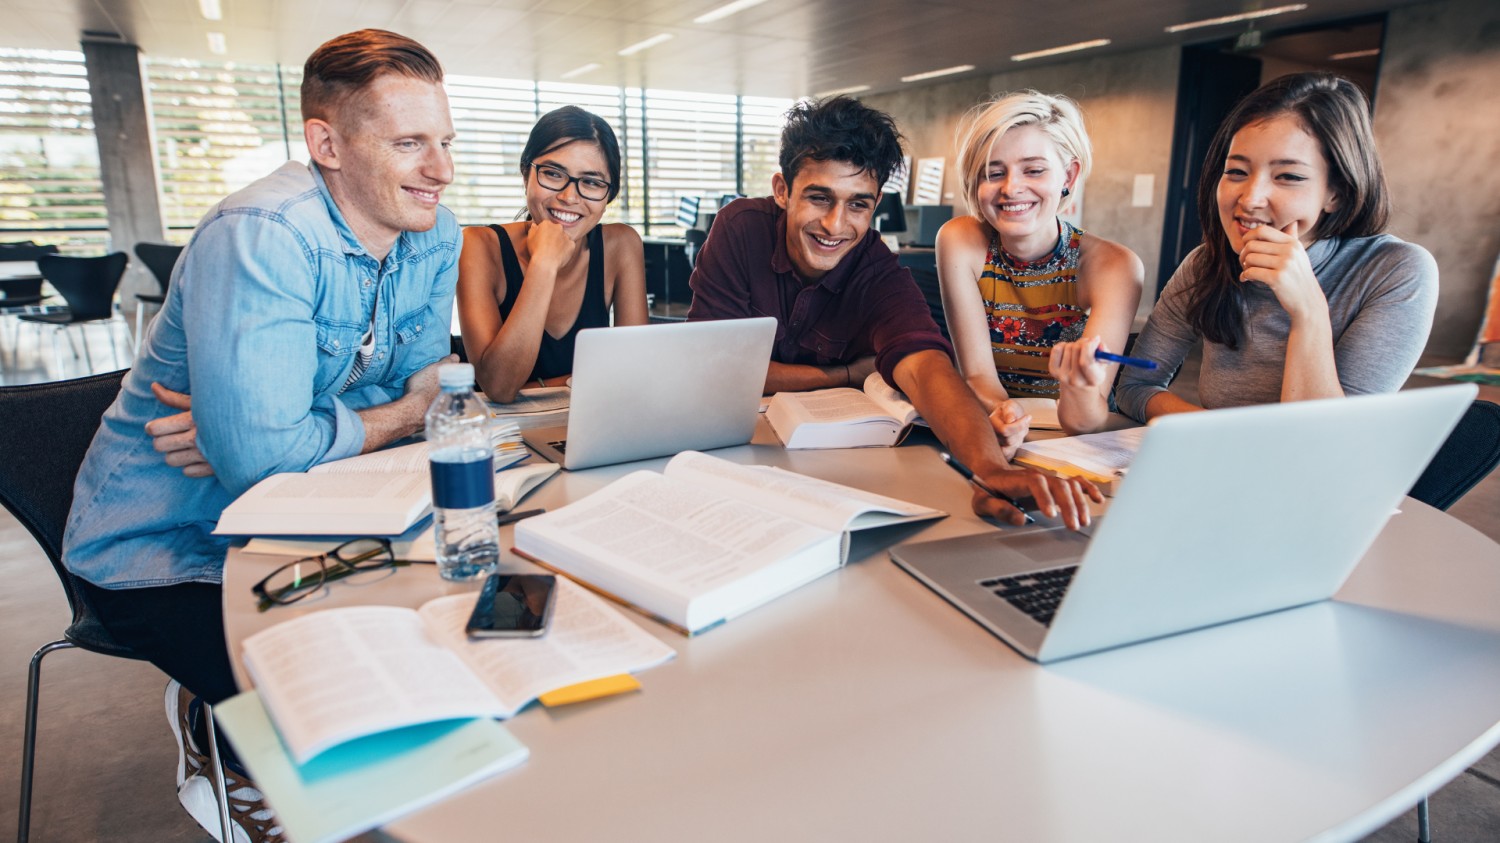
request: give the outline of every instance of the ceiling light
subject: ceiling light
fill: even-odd
[[[1219,17],[1164,27],[1167,33],[1174,33],[1192,29],[1257,19],[1292,12],[1301,11],[1308,8],[1308,4],[1293,4],[1234,15]]]
[[[1333,61],[1338,61],[1377,56],[1382,52],[1379,48],[1332,54],[1328,58]]]
[[[221,20],[223,15],[220,0],[198,0],[198,4],[202,15],[205,19],[214,21]]]
[[[968,64],[930,71],[901,77],[901,82],[914,82],[954,74],[967,72],[975,69],[975,65]]]
[[[595,62],[586,64],[561,74],[561,79],[571,79],[599,69],[602,65]]]
[[[852,86],[830,90],[814,94],[814,98],[821,99],[829,97],[859,93],[870,90],[870,84]]]
[[[632,55],[636,53],[658,45],[670,40],[675,36],[671,33],[662,33],[626,47],[618,51],[618,55],[623,57]]]
[[[1110,39],[1101,38],[1020,54],[1012,55],[1010,60],[1018,62],[1105,46],[1111,43]]]
[[[221,32],[207,32],[207,40],[210,51],[217,55],[223,55],[227,53],[227,44],[225,35]]]
[[[733,1],[713,9],[693,19],[694,23],[703,24],[713,22],[766,2],[766,0],[733,0]]]

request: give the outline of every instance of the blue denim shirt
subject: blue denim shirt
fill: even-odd
[[[173,273],[169,292],[119,396],[107,412],[81,468],[64,539],[64,564],[78,576],[105,588],[151,587],[187,582],[220,583],[228,539],[210,535],[225,506],[258,481],[274,473],[303,471],[320,463],[359,454],[365,441],[364,427],[356,412],[401,397],[407,377],[447,354],[461,232],[451,212],[440,207],[437,225],[428,232],[403,232],[383,262],[363,249],[341,214],[316,166],[292,162],[224,200],[205,215]],[[163,461],[143,427],[148,421],[177,412],[157,402],[149,387],[153,381],[192,396],[199,446],[217,476],[191,479]],[[374,312],[375,355],[360,379],[344,389]]]

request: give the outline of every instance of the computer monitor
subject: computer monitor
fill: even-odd
[[[892,234],[906,231],[908,227],[899,193],[882,192],[873,216],[873,226],[882,234]]]
[[[685,196],[680,197],[676,220],[677,224],[683,228],[692,228],[697,226],[700,208],[702,203],[701,198],[696,196]]]
[[[905,208],[905,235],[899,239],[902,244],[918,247],[934,247],[938,231],[953,215],[953,206],[943,205],[915,205]]]

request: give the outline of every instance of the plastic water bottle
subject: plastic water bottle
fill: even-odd
[[[474,393],[474,370],[471,364],[459,363],[439,366],[440,393],[425,415],[426,438],[429,445],[437,562],[440,575],[447,580],[470,580],[495,571],[499,560],[499,533],[495,511],[493,468],[493,450],[487,430],[489,420],[486,406]]]

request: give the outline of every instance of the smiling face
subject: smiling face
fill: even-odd
[[[533,221],[551,220],[560,224],[573,240],[581,238],[599,223],[608,201],[586,199],[578,193],[578,184],[565,179],[578,178],[586,183],[597,182],[602,193],[611,181],[606,159],[598,144],[591,141],[572,141],[543,153],[536,158],[525,177],[527,209]],[[559,191],[551,190],[541,184],[539,177],[567,185]]]
[[[356,98],[341,107],[333,125],[316,120],[307,121],[309,142],[341,212],[363,246],[382,259],[403,231],[429,231],[436,223],[440,193],[454,179],[450,147],[454,134],[447,98],[442,85],[397,74],[385,74],[368,85]]]
[[[1217,190],[1217,199],[1220,221],[1233,251],[1240,252],[1248,232],[1262,225],[1270,225],[1283,230],[1295,221],[1303,245],[1312,244],[1314,229],[1322,215],[1334,209],[1338,199],[1329,187],[1328,166],[1318,141],[1306,131],[1298,117],[1286,114],[1248,124],[1233,135]]]
[[[1071,188],[1081,167],[1077,161],[1064,163],[1055,143],[1036,125],[1023,125],[1010,128],[993,142],[977,191],[980,216],[997,231],[1006,250],[1022,259],[1036,259],[1052,249],[1058,236],[1056,217],[1064,188]]]
[[[873,213],[879,199],[879,185],[872,174],[846,162],[806,160],[797,172],[792,183],[788,184],[779,172],[773,178],[774,199],[785,212],[786,238],[789,257],[799,277],[805,282],[812,283],[820,280],[840,262],[866,234],[872,223]]]

